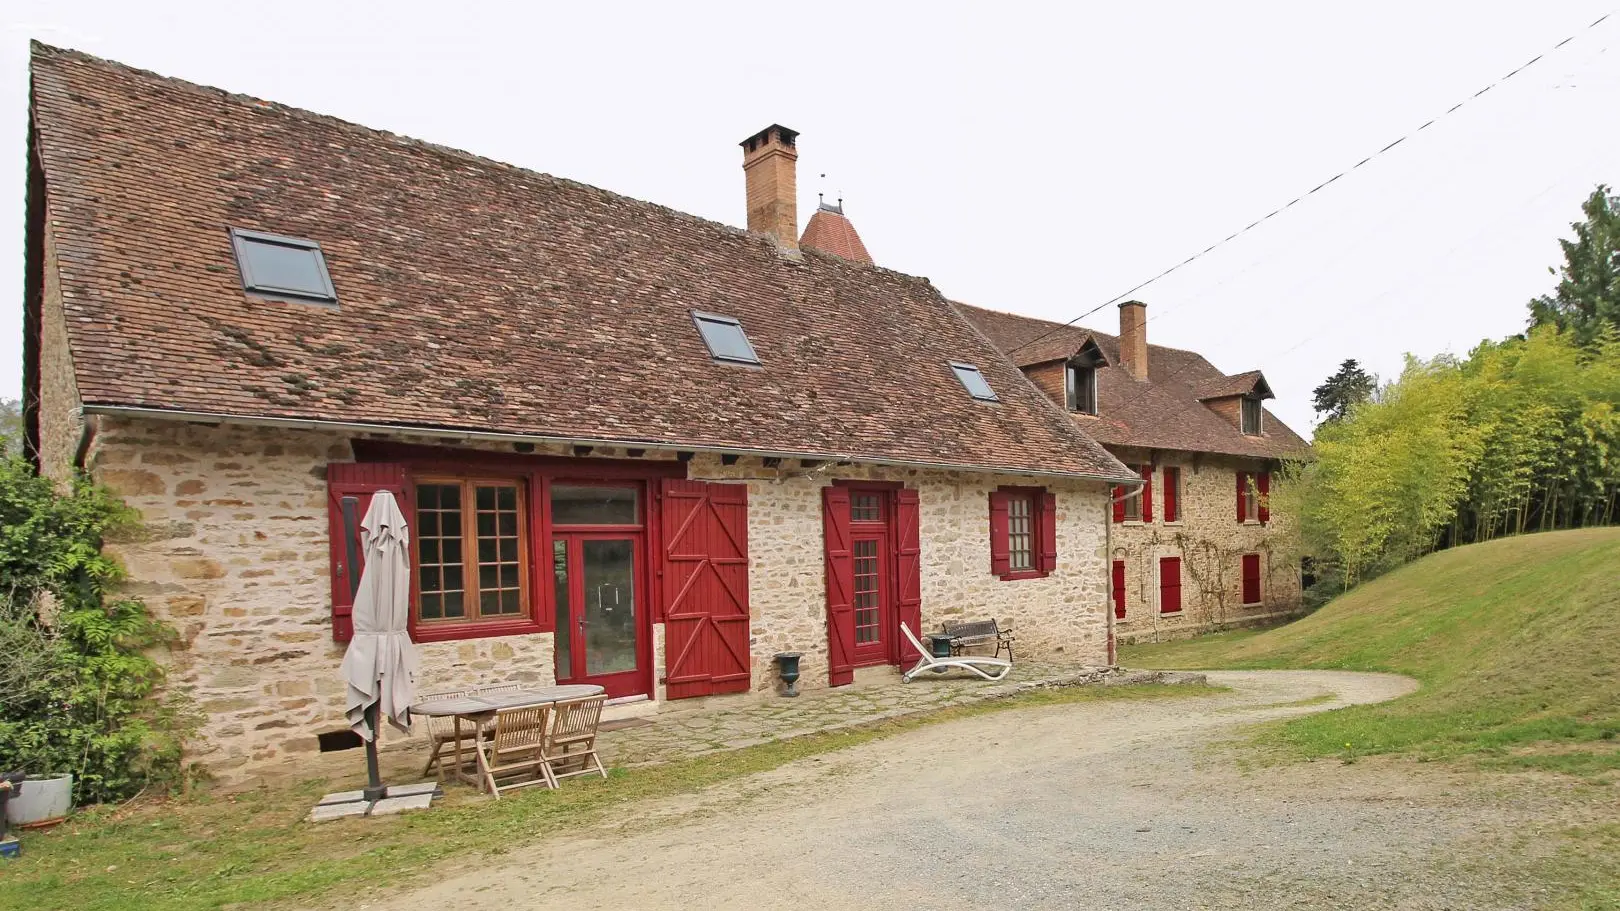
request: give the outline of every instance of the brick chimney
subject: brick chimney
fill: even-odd
[[[772,235],[780,247],[798,250],[798,230],[796,208],[796,132],[778,124],[773,124],[743,142],[748,230]]]
[[[1119,354],[1121,366],[1136,380],[1145,380],[1148,375],[1148,351],[1145,326],[1146,320],[1146,303],[1132,300],[1120,304]]]

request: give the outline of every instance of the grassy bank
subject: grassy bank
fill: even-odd
[[[1592,529],[1524,536],[1441,552],[1358,588],[1300,621],[1267,631],[1220,634],[1187,641],[1125,648],[1120,659],[1129,666],[1175,668],[1323,668],[1397,672],[1418,678],[1424,688],[1403,700],[1304,717],[1277,728],[1276,736],[1309,756],[1405,752],[1427,758],[1465,754],[1481,755],[1491,762],[1593,774],[1620,766],[1620,529]]]
[[[1561,794],[1589,822],[1550,828],[1547,834],[1559,838],[1558,854],[1542,872],[1553,891],[1550,908],[1620,911],[1620,824],[1614,824],[1620,750],[1620,529],[1593,529],[1540,534],[1474,545],[1433,555],[1339,597],[1311,616],[1273,630],[1237,632],[1121,650],[1121,661],[1131,666],[1162,668],[1317,668],[1398,672],[1423,681],[1420,691],[1396,701],[1311,715],[1266,728],[1259,738],[1308,757],[1396,754],[1428,760],[1464,757],[1489,769],[1530,769],[1579,775]],[[1511,796],[1514,784],[1498,783]]]
[[[293,789],[255,792],[227,798],[199,797],[93,811],[51,832],[25,836],[25,857],[0,866],[0,909],[103,911],[191,911],[237,905],[304,907],[331,894],[347,894],[355,883],[420,879],[452,862],[457,866],[567,829],[576,830],[600,821],[616,808],[697,791],[810,756],[851,747],[927,725],[991,712],[1098,700],[1141,699],[1219,692],[1215,688],[1191,686],[1141,686],[1133,687],[1078,687],[1032,691],[1018,696],[845,731],[820,734],[646,768],[615,770],[609,780],[575,779],[560,791],[525,790],[494,803],[459,787],[431,811],[377,820],[350,820],[314,825],[302,820],[326,785],[316,780]]]

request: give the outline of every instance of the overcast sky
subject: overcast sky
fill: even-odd
[[[1588,31],[1604,2],[1029,4],[514,3],[259,4],[5,0],[0,10],[0,162],[0,396],[19,390],[28,39],[33,39],[456,147],[737,225],[745,222],[740,140],[773,121],[798,130],[801,227],[822,190],[841,197],[878,264],[929,278],[952,299],[1064,321],[1109,300],[1383,147],[1571,34],[1566,47],[1276,219],[1134,295],[1148,303],[1152,342],[1199,350],[1227,373],[1262,368],[1278,397],[1274,410],[1303,433],[1311,426],[1310,390],[1349,356],[1386,378],[1398,373],[1404,353],[1456,352],[1523,328],[1527,299],[1552,288],[1559,239],[1596,183],[1620,183],[1620,16]],[[1118,311],[1109,305],[1084,324],[1115,332]]]

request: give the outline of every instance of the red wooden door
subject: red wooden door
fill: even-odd
[[[1160,561],[1160,611],[1165,614],[1181,612],[1182,608],[1181,577],[1181,559],[1177,557],[1162,557]]]
[[[666,695],[672,699],[749,690],[750,681],[747,516],[747,486],[672,479],[662,482],[663,614],[665,625]]]
[[[853,552],[850,528],[850,492],[847,487],[831,486],[823,489],[823,513],[825,569],[825,588],[828,614],[827,623],[829,646],[829,685],[837,686],[853,682],[854,653],[853,578]]]

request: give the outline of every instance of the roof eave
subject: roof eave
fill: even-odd
[[[383,433],[469,441],[554,444],[666,449],[670,450],[806,460],[861,463],[897,467],[977,472],[1094,481],[1116,484],[1142,483],[1139,477],[1096,473],[892,458],[849,453],[779,450],[740,446],[684,443],[666,440],[487,431],[379,422],[359,422],[192,411],[88,402],[82,407],[83,414],[219,424],[362,433]]]

